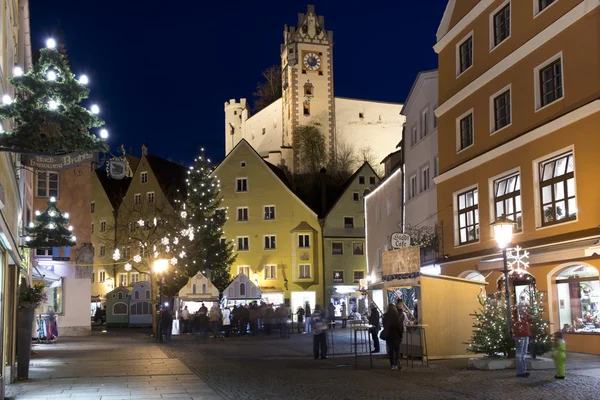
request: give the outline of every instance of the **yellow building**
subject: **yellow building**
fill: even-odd
[[[228,219],[223,228],[224,240],[232,240],[237,258],[231,269],[232,278],[242,273],[247,276],[260,287],[265,301],[277,304],[284,303],[289,304],[294,311],[308,300],[313,308],[316,303],[323,304],[322,235],[317,215],[292,192],[282,170],[264,161],[245,140],[241,140],[213,173],[221,182],[222,205],[227,211]]]
[[[442,19],[434,48],[439,55],[439,105],[436,111],[439,125],[439,175],[436,179],[438,200],[438,220],[443,222],[445,259],[441,266],[443,274],[489,281],[488,292],[495,292],[503,264],[490,224],[503,214],[515,222],[512,246],[518,245],[529,251],[529,278],[534,279],[538,290],[546,293],[552,331],[567,329],[566,339],[568,350],[600,354],[600,286],[598,281],[600,224],[600,190],[596,187],[600,125],[600,2],[596,0],[575,0],[533,1],[471,0],[460,1],[450,0]],[[518,293],[525,287],[524,282],[514,281],[512,289]]]

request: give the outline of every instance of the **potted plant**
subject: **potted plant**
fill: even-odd
[[[17,323],[17,376],[19,380],[28,379],[29,366],[31,353],[32,331],[33,324],[34,310],[40,306],[46,299],[46,295],[43,284],[37,284],[33,286],[29,286],[24,278],[20,285],[18,306]]]

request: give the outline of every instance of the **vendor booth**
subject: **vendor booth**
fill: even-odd
[[[106,327],[129,327],[129,315],[130,297],[131,287],[118,287],[106,294]]]
[[[473,312],[479,308],[478,296],[487,283],[439,275],[421,275],[420,270],[420,251],[418,246],[390,251],[383,253],[383,280],[375,285],[370,285],[371,296],[378,290],[384,290],[384,305],[395,303],[398,298],[402,298],[411,320],[401,346],[401,352],[413,357],[425,356],[429,359],[468,357],[467,346],[473,332]]]
[[[129,327],[138,326],[144,327],[148,326],[152,326],[152,316],[153,312],[150,283],[145,281],[142,281],[135,283],[131,290],[130,303],[130,312]]]
[[[179,291],[178,295],[174,300],[174,305],[175,317],[173,321],[172,335],[179,335],[181,331],[180,320],[183,309],[187,306],[190,316],[192,316],[199,311],[203,303],[209,310],[214,302],[219,302],[219,291],[206,276],[199,272],[193,277],[189,278],[185,286]]]
[[[262,291],[243,273],[238,275],[226,289],[223,293],[223,299],[224,307],[229,307],[236,305],[248,304],[254,301],[260,301],[262,297]]]

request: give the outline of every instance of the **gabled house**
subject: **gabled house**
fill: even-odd
[[[359,293],[361,280],[366,279],[367,275],[367,269],[365,251],[365,219],[364,196],[376,186],[380,180],[376,173],[368,163],[364,163],[346,182],[340,190],[338,196],[330,207],[322,220],[323,233],[325,300],[327,307],[330,301],[336,308],[336,315],[341,317],[341,306],[344,302],[349,316],[351,312],[364,310],[365,304],[359,304],[362,297]]]
[[[317,214],[313,211],[293,193],[282,170],[262,159],[246,140],[241,140],[216,169],[213,173],[221,182],[222,207],[226,210],[228,218],[223,229],[223,240],[232,241],[237,258],[231,269],[232,277],[243,273],[262,290],[262,298],[269,303],[290,305],[294,311],[308,300],[313,308],[316,303],[323,304],[323,277],[321,229]]]

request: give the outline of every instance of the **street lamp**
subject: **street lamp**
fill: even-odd
[[[158,275],[162,275],[167,271],[169,263],[167,259],[156,259],[153,264],[153,273],[157,274],[157,278],[159,286],[159,313],[162,307],[162,276],[158,277]],[[157,324],[157,340],[162,343],[162,333],[160,327],[160,321]]]
[[[512,241],[514,221],[510,220],[504,214],[503,216],[498,217],[495,222],[491,224],[494,232],[494,237],[498,245],[498,247],[502,249],[503,259],[503,267],[505,282],[504,281],[505,289],[506,309],[506,313],[508,337],[511,338],[512,320],[509,284],[509,276],[507,254],[507,247]]]

